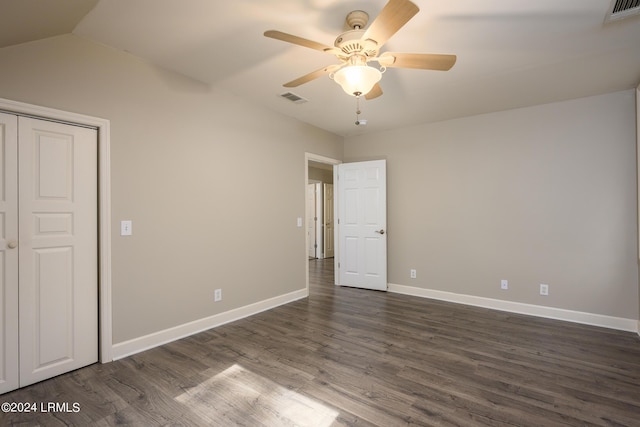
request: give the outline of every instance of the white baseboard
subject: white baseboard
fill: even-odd
[[[387,291],[396,293],[433,299],[504,311],[578,323],[638,333],[640,336],[640,320],[622,318],[556,308],[508,301],[494,299],[414,287],[389,283]]]
[[[112,350],[113,360],[117,360],[179,339],[228,323],[245,318],[250,316],[303,298],[308,297],[308,289],[303,289],[255,303],[242,307],[160,331],[113,345]]]

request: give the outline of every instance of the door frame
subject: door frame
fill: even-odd
[[[111,226],[110,158],[110,120],[100,118],[0,98],[0,110],[9,114],[23,115],[46,120],[52,120],[67,123],[73,125],[82,125],[96,128],[98,135],[98,230],[98,265],[99,271],[98,278],[99,344],[98,354],[100,363],[106,363],[113,360],[112,345],[112,300],[111,291],[112,287]],[[308,286],[308,268],[307,270],[307,288]]]
[[[308,152],[305,152],[304,175],[304,197],[305,213],[304,218],[305,242],[304,248],[305,282],[306,296],[309,296],[309,266],[308,247],[309,243],[307,233],[308,223],[307,225],[308,212],[306,212],[307,207],[306,198],[306,186],[309,180],[309,165],[310,161],[332,165],[336,165],[343,162],[340,160],[320,155]],[[335,211],[336,207],[335,198],[335,192],[334,195],[334,218],[335,216]],[[337,244],[334,242],[335,247],[337,252]],[[334,272],[334,281],[337,280]]]

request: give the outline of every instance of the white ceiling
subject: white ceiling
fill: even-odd
[[[636,16],[608,24],[603,23],[611,4],[611,0],[538,0],[532,1],[502,0],[413,0],[421,11],[391,38],[381,51],[457,54],[457,64],[449,72],[389,68],[380,82],[385,94],[375,100],[361,102],[362,117],[369,122],[366,126],[355,126],[356,99],[344,93],[336,83],[324,77],[290,90],[309,101],[303,104],[294,104],[277,96],[287,91],[281,84],[337,61],[332,55],[263,37],[264,30],[275,29],[329,45],[344,28],[348,11],[359,9],[368,12],[372,21],[385,4],[384,0],[146,0],[0,0],[0,47],[69,32],[131,53],[160,66],[232,92],[253,102],[335,133],[345,136],[592,95],[635,87],[640,81],[640,17]]]

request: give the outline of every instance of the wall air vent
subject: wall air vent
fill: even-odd
[[[308,100],[297,95],[291,92],[287,92],[280,94],[281,97],[290,101],[297,104],[300,104],[308,102]]]
[[[625,18],[633,16],[640,15],[640,0],[612,0],[611,5],[608,11],[605,19],[605,23],[616,21]]]

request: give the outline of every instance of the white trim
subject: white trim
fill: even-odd
[[[100,362],[105,363],[112,360],[112,311],[111,288],[111,203],[110,180],[110,124],[109,120],[15,101],[0,98],[0,109],[19,114],[24,114],[95,127],[98,132],[98,144],[99,166],[98,176],[99,184],[99,241],[100,299],[99,304],[100,320],[99,343],[100,347],[99,356]]]
[[[596,314],[536,305],[494,299],[435,290],[394,284],[389,283],[388,291],[396,293],[456,303],[480,307],[503,311],[536,316],[540,317],[614,329],[633,332],[638,332],[640,328],[640,323],[634,319],[628,319]]]
[[[305,245],[304,250],[305,258],[304,256],[305,268],[305,280],[307,295],[309,291],[309,261],[308,250],[309,244],[307,230],[308,225],[307,220],[308,216],[306,198],[306,186],[309,180],[308,172],[309,168],[309,161],[313,161],[326,164],[336,165],[342,163],[342,161],[335,159],[319,155],[313,153],[305,152],[304,177],[304,203],[305,209],[304,214],[304,221],[303,225],[305,237],[304,241]],[[334,260],[338,255],[338,248],[337,243],[334,238],[334,249],[335,247]],[[335,192],[334,195],[334,218],[338,218],[335,214]],[[337,272],[337,269],[334,274],[334,276]],[[336,267],[337,263],[335,263]]]
[[[636,89],[636,143],[637,161],[636,165],[637,181],[638,207],[637,213],[638,219],[638,244],[637,248],[638,264],[640,267],[640,83]],[[640,337],[640,319],[639,317],[637,328],[638,334]],[[638,282],[639,294],[640,292],[640,279]],[[640,297],[638,302],[640,310]]]
[[[197,333],[257,314],[294,301],[308,297],[308,290],[303,289],[268,299],[205,318],[197,320],[120,343],[113,345],[113,353],[114,361],[134,354],[190,336]]]

